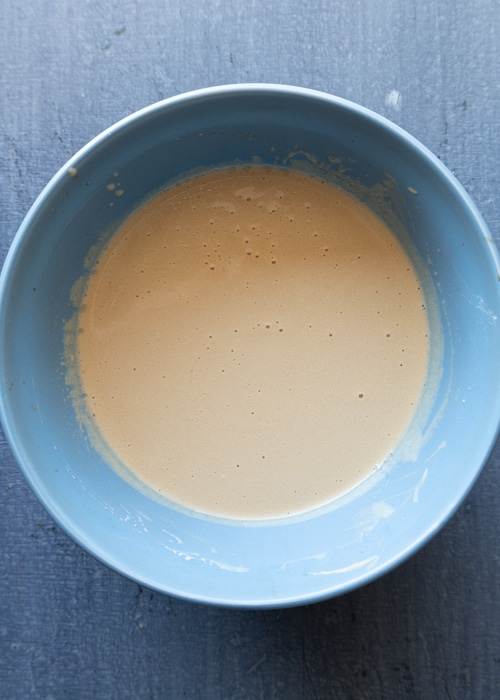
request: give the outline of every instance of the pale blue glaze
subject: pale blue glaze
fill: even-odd
[[[499,421],[500,291],[498,259],[485,225],[468,195],[438,159],[401,129],[366,109],[333,97],[303,89],[261,85],[240,85],[199,91],[154,105],[116,124],[84,148],[54,177],[27,214],[7,258],[0,281],[1,418],[9,443],[32,489],[55,520],[85,549],[117,571],[153,589],[192,600],[222,605],[260,607],[302,604],[344,593],[385,573],[421,547],[452,515],[475,481],[495,441]],[[350,175],[369,186],[383,181],[388,174],[400,184],[407,211],[405,223],[425,264],[430,266],[437,296],[444,342],[443,380],[430,419],[443,407],[443,414],[415,462],[398,464],[349,501],[313,516],[253,525],[197,517],[155,501],[131,486],[103,462],[78,426],[62,367],[63,322],[71,316],[70,290],[84,272],[83,259],[104,229],[112,229],[148,195],[193,167],[214,167],[237,159],[249,163],[255,155],[266,163],[280,163],[293,150],[303,150],[325,161],[333,154],[350,168]],[[105,186],[118,181],[125,194],[119,198]],[[70,167],[78,170],[75,179],[68,174]]]

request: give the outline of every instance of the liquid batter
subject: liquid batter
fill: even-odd
[[[429,356],[428,320],[417,274],[402,246],[381,220],[348,194],[314,177],[279,168],[256,166],[219,170],[175,185],[137,210],[113,237],[91,275],[79,319],[78,363],[89,410],[106,441],[122,462],[145,483],[169,499],[202,512],[241,518],[266,518],[301,512],[332,500],[370,475],[395,447],[411,421],[423,389]]]

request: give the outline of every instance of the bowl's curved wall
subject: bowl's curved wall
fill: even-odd
[[[500,412],[498,372],[500,296],[498,260],[486,227],[466,193],[439,161],[407,134],[375,114],[339,99],[304,89],[261,85],[240,85],[199,91],[151,106],[106,131],[76,155],[52,180],[29,212],[7,257],[0,284],[1,412],[6,435],[29,483],[50,514],[75,540],[108,565],[151,588],[193,600],[226,605],[275,606],[305,603],[345,592],[387,571],[422,545],[456,509],[481,470],[496,437]],[[75,313],[71,297],[76,281],[89,272],[84,261],[104,233],[111,235],[126,215],[154,192],[190,171],[253,161],[313,169],[367,198],[387,218],[410,234],[435,303],[435,350],[443,376],[437,394],[432,396],[418,460],[401,462],[359,490],[358,498],[349,498],[312,516],[256,525],[195,517],[155,501],[116,474],[95,450],[77,421],[63,364],[65,323]]]

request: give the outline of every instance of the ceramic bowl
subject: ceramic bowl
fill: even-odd
[[[151,589],[192,601],[238,607],[277,607],[304,604],[339,595],[367,583],[397,566],[430,539],[457,509],[485,464],[496,438],[500,413],[499,263],[489,232],[469,196],[444,165],[416,140],[383,117],[345,100],[307,89],[259,84],[209,88],[168,99],[139,111],[103,132],[72,158],[52,179],[27,214],[5,261],[0,283],[1,419],[12,451],[35,494],[56,522],[82,547],[113,569]],[[204,516],[159,501],[121,476],[96,450],[77,419],[63,360],[65,324],[74,312],[74,284],[86,274],[85,259],[104,231],[112,232],[145,198],[188,173],[230,164],[257,162],[314,171],[364,200],[402,237],[422,278],[429,309],[431,328],[430,380],[414,422],[397,450],[398,456],[346,496],[304,515],[263,521],[242,521]],[[419,450],[405,449],[418,431]]]

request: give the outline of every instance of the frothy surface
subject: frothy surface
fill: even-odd
[[[279,168],[239,167],[206,174],[172,187],[142,207],[124,223],[99,260],[89,282],[79,320],[78,363],[89,410],[106,441],[122,462],[144,482],[171,500],[206,513],[243,518],[275,517],[307,510],[341,495],[372,473],[395,447],[411,421],[423,389],[429,356],[428,321],[417,274],[399,242],[374,214],[347,194],[315,178]]]

